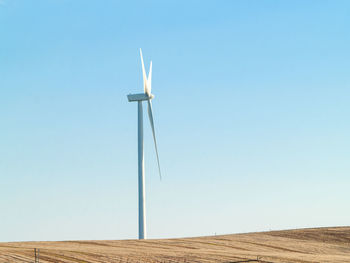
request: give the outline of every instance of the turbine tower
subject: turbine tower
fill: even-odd
[[[153,118],[152,105],[151,100],[155,97],[151,93],[152,67],[152,60],[150,63],[150,68],[149,73],[147,78],[143,61],[142,50],[140,49],[141,62],[142,66],[143,80],[144,93],[135,94],[131,94],[127,95],[129,103],[130,102],[138,101],[138,198],[139,212],[138,216],[139,232],[139,239],[146,239],[146,222],[145,199],[145,185],[144,162],[143,139],[143,111],[142,102],[147,100],[148,108],[148,114],[152,131],[154,142],[156,154],[159,174],[161,180],[161,175],[159,159]]]

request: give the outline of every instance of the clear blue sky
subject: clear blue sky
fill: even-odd
[[[350,1],[147,1],[19,0],[1,0],[0,5],[0,165],[0,241],[29,240],[107,239],[137,238],[137,106],[127,101],[126,94],[142,91],[142,78],[138,48],[142,48],[147,66],[153,60],[153,102],[161,165],[164,179],[159,182],[150,126],[145,125],[145,144],[148,234],[152,238],[206,235],[305,227],[349,225],[350,219],[349,203],[350,165],[350,105]]]

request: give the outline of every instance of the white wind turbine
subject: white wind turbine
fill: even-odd
[[[127,95],[129,102],[138,101],[138,186],[139,208],[139,239],[146,239],[146,223],[145,200],[145,186],[144,163],[143,138],[143,114],[142,101],[147,101],[148,105],[148,114],[152,131],[155,147],[158,166],[159,174],[161,179],[161,175],[160,166],[158,152],[154,125],[152,109],[152,105],[151,100],[155,97],[151,93],[152,67],[152,60],[150,63],[150,68],[148,78],[147,78],[144,65],[142,53],[140,48],[140,53],[142,66],[143,78],[144,93],[135,94],[131,94]]]

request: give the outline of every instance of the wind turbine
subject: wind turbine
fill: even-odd
[[[140,49],[141,62],[142,66],[143,80],[144,93],[135,94],[131,94],[127,95],[129,103],[130,102],[138,101],[138,194],[139,216],[138,220],[139,228],[139,239],[146,239],[146,222],[145,199],[145,185],[144,162],[143,139],[143,111],[142,102],[147,100],[148,108],[148,114],[152,131],[155,147],[156,154],[159,174],[161,180],[161,173],[158,152],[153,118],[152,105],[151,100],[155,97],[151,93],[152,67],[152,60],[150,63],[150,68],[149,73],[147,78],[143,61],[142,50]]]

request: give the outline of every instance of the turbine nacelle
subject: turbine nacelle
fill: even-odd
[[[140,93],[138,94],[131,94],[127,95],[128,99],[129,102],[138,101],[145,101],[150,100],[154,98],[154,95],[152,94],[149,95],[145,93]]]

